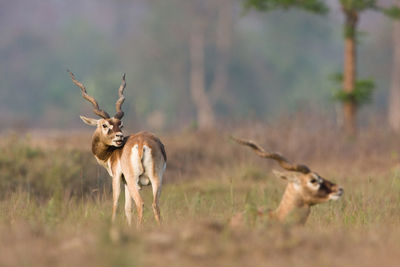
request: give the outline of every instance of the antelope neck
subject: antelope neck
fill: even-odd
[[[308,205],[303,201],[301,197],[297,191],[294,187],[294,185],[290,183],[286,186],[285,192],[277,209],[273,211],[271,215],[280,221],[284,221],[294,210],[299,209],[303,211],[301,217],[303,218],[297,218],[301,221],[300,222],[304,223],[308,216],[310,209],[309,205]]]
[[[110,158],[114,151],[121,149],[123,147],[118,147],[110,146],[105,144],[101,141],[99,136],[95,134],[92,139],[92,153],[100,160],[105,161]]]

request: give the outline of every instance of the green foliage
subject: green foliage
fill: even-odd
[[[378,1],[374,0],[340,0],[340,3],[343,9],[348,12],[362,12],[368,10],[374,10],[380,12],[381,12],[387,16],[394,19],[399,19],[400,17],[400,9],[399,7],[394,5],[389,7],[383,7],[379,5],[378,6]]]
[[[387,16],[393,19],[400,19],[400,8],[396,6],[392,6],[388,8],[382,8],[381,11]]]
[[[251,227],[254,227],[256,223],[258,215],[258,207],[256,198],[256,194],[255,194],[251,191],[246,195],[245,200],[244,214],[247,225]]]
[[[349,38],[353,39],[356,38],[357,34],[357,31],[355,26],[351,25],[344,24],[344,36],[345,38]]]
[[[340,0],[340,3],[343,8],[348,11],[362,12],[368,9],[377,9],[377,5],[376,0]]]
[[[363,12],[367,10],[374,10],[380,12],[389,17],[393,19],[400,19],[400,10],[397,6],[393,6],[386,8],[379,6],[378,5],[376,0],[339,0],[346,18],[344,25],[344,34],[346,38],[355,38],[357,34],[357,23],[359,19],[359,13]]]
[[[277,9],[284,9],[286,10],[292,8],[298,8],[303,9],[307,11],[319,14],[326,14],[329,10],[327,5],[323,1],[317,0],[300,0],[302,1],[294,0],[245,0],[244,5],[247,10],[253,8],[262,11],[267,11]]]
[[[338,89],[335,89],[333,95],[335,99],[341,102],[348,102],[350,101],[355,103],[358,105],[362,105],[368,103],[372,100],[372,94],[374,90],[375,86],[373,79],[366,79],[364,80],[358,80],[356,81],[354,90],[350,92],[345,92],[342,88]],[[340,72],[331,76],[331,80],[336,84],[341,85],[343,81],[343,76]]]

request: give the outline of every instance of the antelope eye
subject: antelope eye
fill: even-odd
[[[318,182],[318,180],[314,178],[313,178],[309,181],[313,184],[314,184]]]
[[[102,125],[103,128],[107,128],[107,125],[105,124]]]

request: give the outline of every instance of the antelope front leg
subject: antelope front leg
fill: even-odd
[[[121,187],[120,188],[121,177],[117,175],[115,175],[112,179],[113,198],[113,202],[112,217],[112,222],[114,223],[115,221],[117,208],[118,206],[118,200],[120,195]]]

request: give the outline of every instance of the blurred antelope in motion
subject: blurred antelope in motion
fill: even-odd
[[[142,222],[143,212],[143,201],[139,191],[142,186],[151,185],[153,193],[153,200],[152,207],[156,221],[159,225],[161,221],[159,205],[162,183],[162,177],[166,167],[166,153],[163,145],[159,138],[148,132],[141,132],[128,136],[124,136],[121,130],[123,126],[121,120],[124,115],[121,107],[125,99],[123,93],[126,86],[125,77],[124,73],[121,84],[118,90],[119,98],[116,103],[116,114],[111,118],[107,112],[100,109],[95,99],[87,94],[86,89],[83,84],[77,81],[73,73],[69,71],[73,83],[81,89],[83,98],[92,104],[94,113],[102,118],[96,119],[80,116],[84,123],[97,127],[92,137],[92,151],[98,163],[104,167],[112,178],[113,203],[112,214],[112,221],[115,221],[118,202],[121,189],[121,180],[125,186],[125,214],[129,225],[131,224],[132,210],[132,197],[136,205],[137,213],[137,225],[140,226]]]
[[[278,177],[287,181],[287,185],[284,193],[278,208],[268,213],[270,217],[284,223],[289,215],[296,213],[297,217],[295,218],[297,223],[304,224],[309,216],[311,206],[331,200],[338,200],[343,194],[343,189],[337,185],[323,178],[318,174],[310,170],[307,166],[303,165],[293,164],[281,155],[277,153],[266,152],[263,148],[251,141],[249,141],[232,137],[233,140],[242,145],[248,146],[254,150],[256,154],[263,158],[269,158],[277,161],[281,167],[291,172],[281,172],[274,170],[273,173]],[[235,215],[231,221],[231,225],[234,226],[242,224],[243,218],[243,213]],[[259,209],[259,216],[264,213]]]

